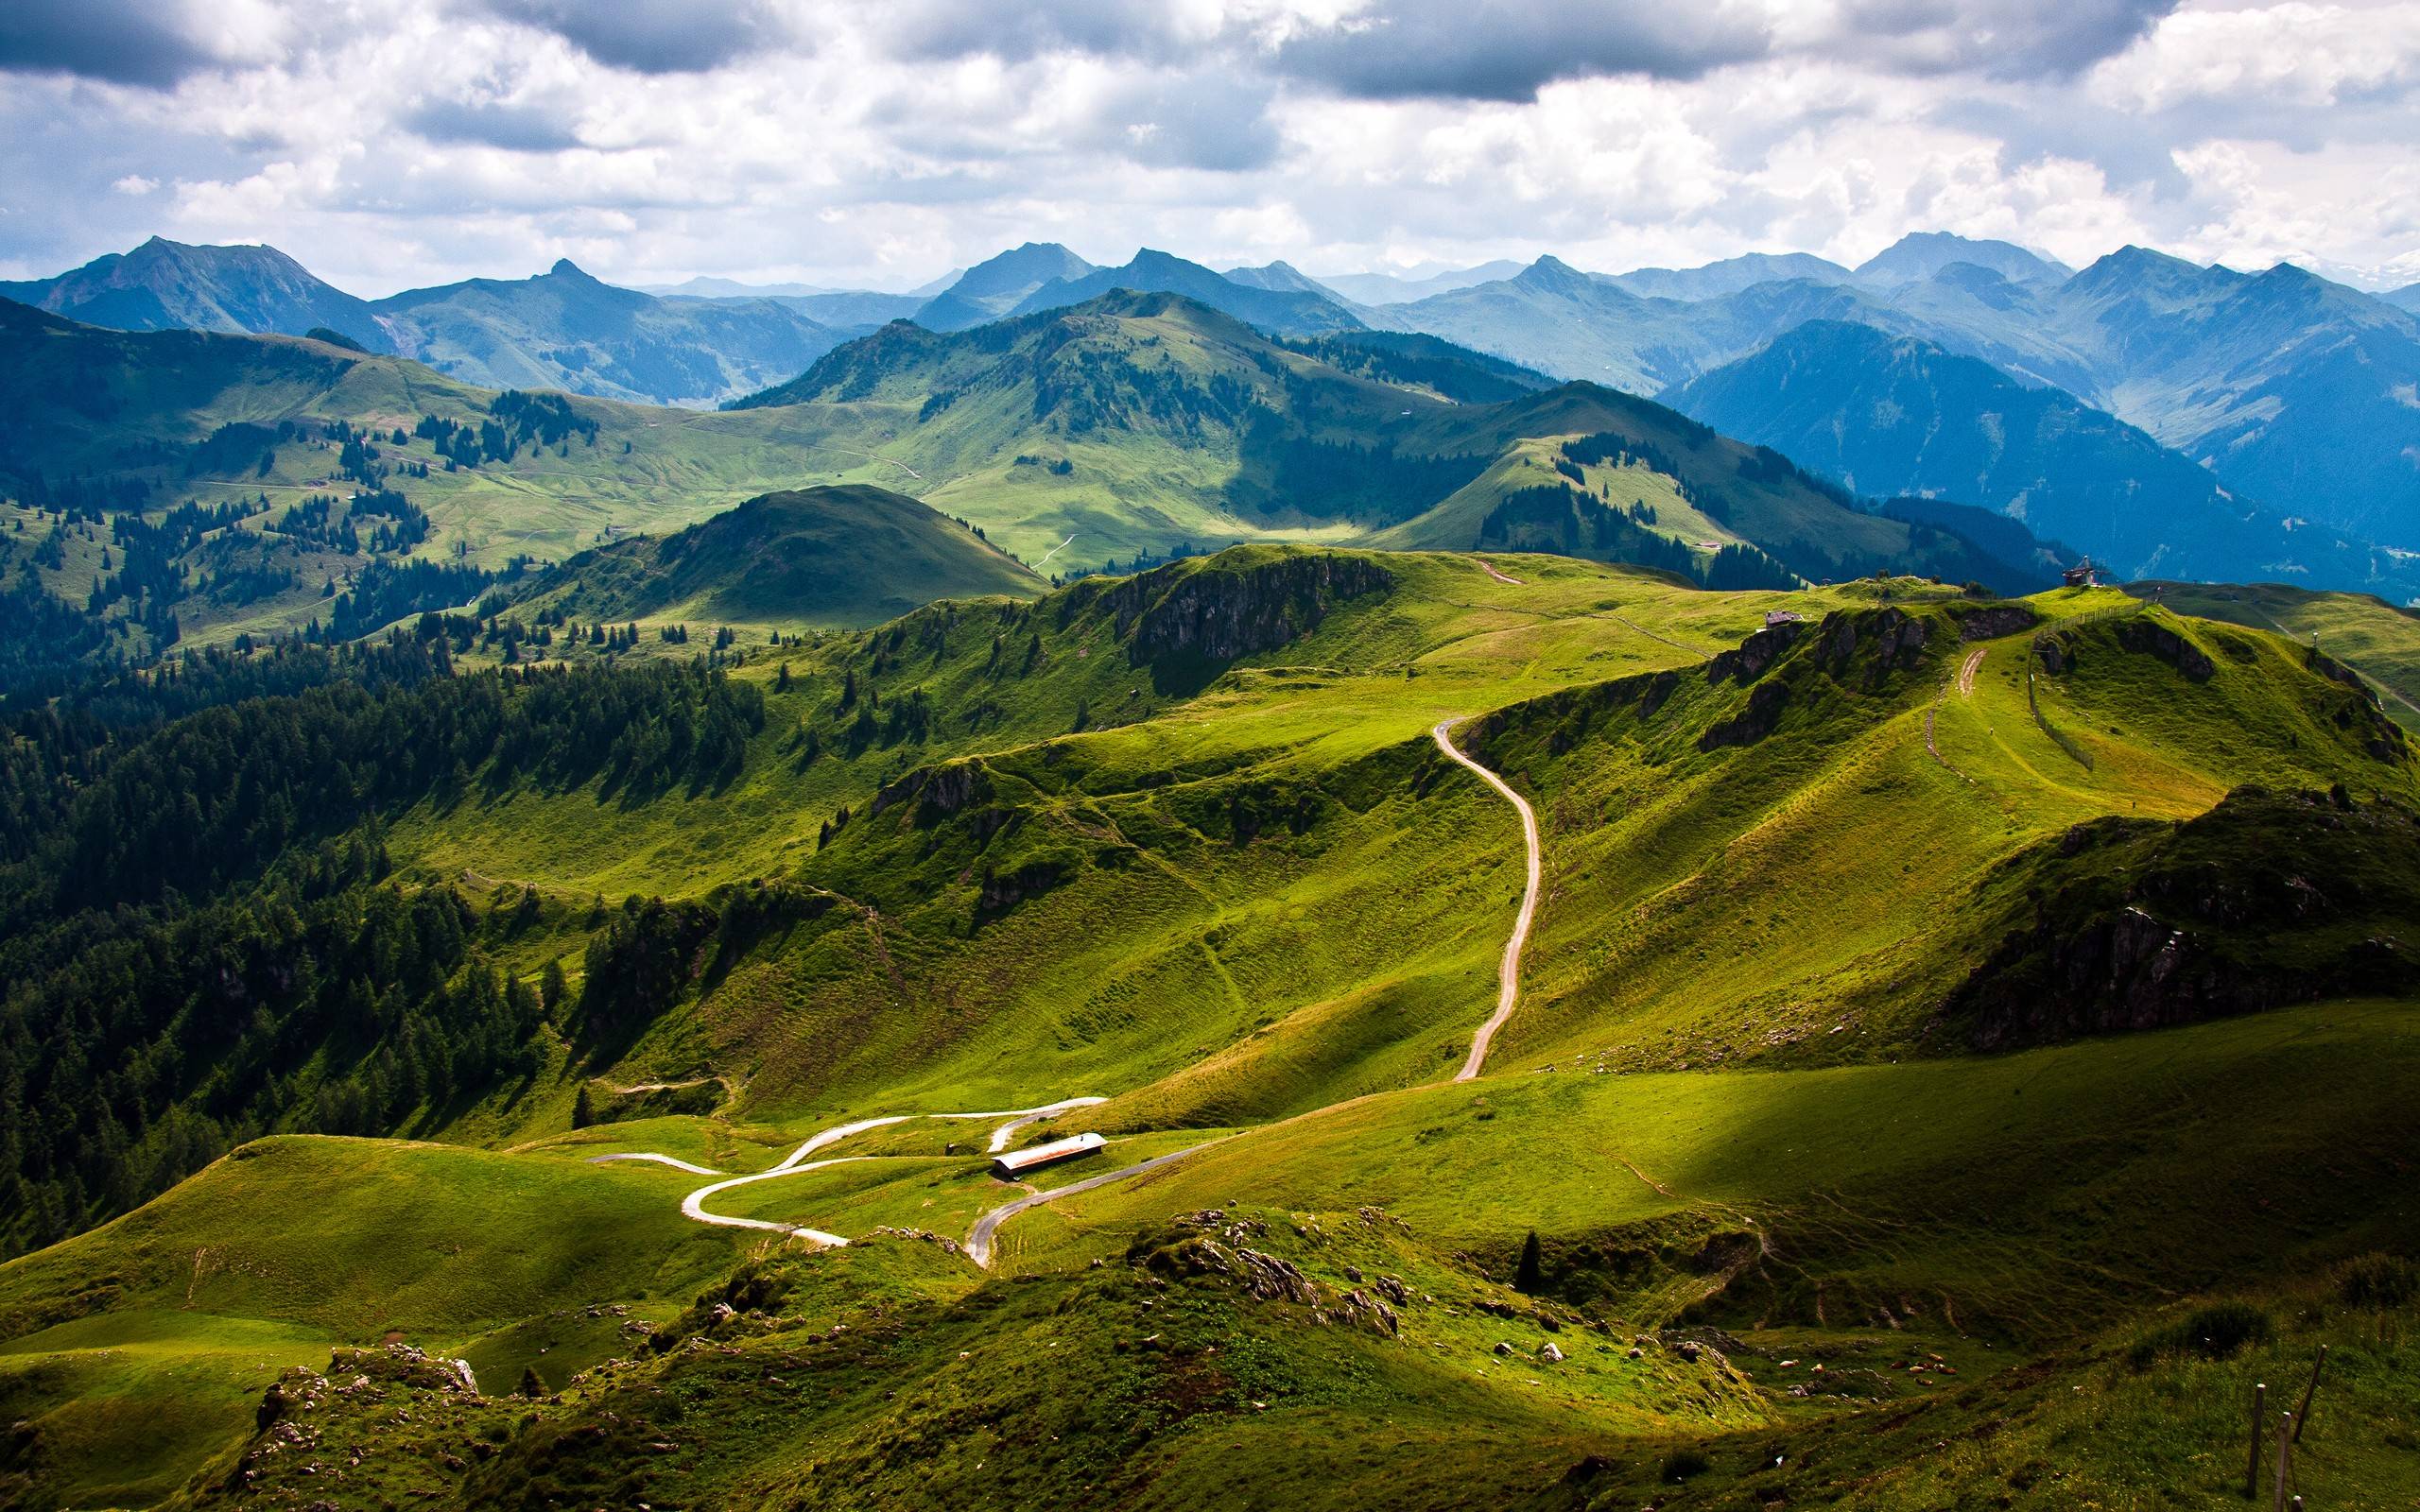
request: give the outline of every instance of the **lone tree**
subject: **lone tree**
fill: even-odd
[[[571,1120],[573,1128],[584,1128],[594,1124],[595,1117],[590,1089],[584,1084],[578,1089]]]
[[[1541,1247],[1537,1233],[1533,1228],[1526,1236],[1518,1262],[1513,1285],[1515,1290],[1525,1294],[1535,1294],[1542,1290]]]
[[[534,1399],[543,1397],[547,1394],[545,1385],[532,1366],[526,1366],[518,1389],[518,1395],[524,1398]]]

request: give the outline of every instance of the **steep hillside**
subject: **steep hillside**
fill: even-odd
[[[154,237],[126,254],[110,254],[50,279],[0,284],[0,296],[90,324],[126,330],[185,329],[227,333],[305,335],[317,328],[331,328],[375,351],[392,351],[368,302],[323,283],[285,254],[270,247],[188,246]]]
[[[930,331],[958,331],[1002,318],[1032,292],[1054,282],[1080,278],[1094,270],[1092,265],[1057,243],[1028,243],[968,268],[950,286],[922,305],[911,318]]]
[[[423,610],[468,605],[492,576],[528,559],[560,558],[619,533],[676,528],[730,503],[809,482],[910,478],[876,455],[882,439],[843,407],[818,417],[712,414],[475,389],[406,361],[298,338],[103,331],[9,302],[0,314],[0,581],[9,627],[0,678],[120,654],[143,660],[173,644],[302,631],[352,635]]]
[[[489,610],[561,611],[576,621],[688,620],[717,624],[862,627],[888,621],[939,599],[1037,595],[1045,586],[1035,576],[917,500],[873,486],[849,485],[763,495],[666,537],[631,540],[585,552],[490,599]]]
[[[2420,615],[2368,594],[2320,592],[2274,583],[2244,585],[2149,581],[2129,585],[2128,592],[2204,618],[2272,631],[2317,650],[2360,674],[2378,688],[2390,713],[2408,726],[2420,721]]]
[[[372,307],[396,352],[471,384],[492,387],[550,388],[641,403],[706,405],[794,373],[842,339],[844,335],[777,301],[663,299],[601,284],[565,260],[545,274],[521,281],[480,280],[398,294]]]
[[[2401,599],[2420,594],[2420,578],[2398,558],[2323,528],[2293,528],[2274,514],[2228,493],[2208,472],[2113,417],[2086,407],[2058,389],[2024,387],[1979,360],[1954,355],[1932,344],[1852,324],[1809,321],[1762,351],[1668,392],[1667,402],[1724,432],[1771,446],[1865,494],[1935,495],[2002,510],[2038,533],[2088,552],[2124,577],[2270,578],[2289,574],[2318,586],[2367,589]]]
[[[1179,295],[1115,293],[1064,312],[1045,312],[951,336],[900,323],[834,352],[799,379],[745,403],[807,416],[841,406],[893,415],[900,433],[886,452],[933,478],[925,501],[975,521],[1028,562],[1089,565],[1253,537],[1370,541],[1389,547],[1557,549],[1706,574],[1722,544],[1753,544],[1805,577],[1835,577],[1892,567],[2022,584],[1952,536],[1870,517],[1800,475],[1785,459],[1729,442],[1660,406],[1586,384],[1542,390],[1520,370],[1415,337],[1348,333],[1283,344]],[[1610,503],[1582,466],[1616,460],[1665,479]],[[1624,512],[1650,494],[1695,493],[1703,505],[1660,526]],[[1512,513],[1554,513],[1546,534],[1486,531],[1489,516],[1510,499]],[[1588,438],[1562,475],[1536,441]],[[1701,527],[1707,512],[1734,516],[1712,533]]]

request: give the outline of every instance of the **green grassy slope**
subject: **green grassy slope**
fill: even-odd
[[[2170,605],[2181,612],[2276,632],[2318,649],[2360,673],[2380,689],[2390,714],[2408,727],[2420,723],[2420,618],[2369,594],[2318,592],[2279,584],[2205,584],[2158,581],[2131,585],[2128,592]]]
[[[43,1492],[78,1505],[157,1501],[242,1430],[266,1379],[287,1365],[324,1366],[331,1346],[374,1346],[392,1332],[452,1355],[465,1352],[506,1390],[544,1345],[527,1322],[601,1305],[668,1314],[694,1287],[731,1263],[742,1242],[681,1218],[678,1196],[691,1183],[677,1173],[643,1165],[591,1166],[385,1141],[282,1137],[247,1145],[140,1211],[0,1269],[0,1388],[22,1428],[16,1456],[39,1469]]]
[[[1034,575],[912,498],[873,486],[853,484],[764,495],[660,540],[645,537],[589,551],[490,600],[530,615],[559,610],[576,621],[660,621],[861,627],[891,620],[935,600],[1037,596],[1046,587]]]
[[[743,1277],[645,1361],[602,1368],[554,1408],[448,1405],[413,1427],[332,1407],[322,1439],[375,1468],[312,1492],[368,1505],[424,1483],[442,1503],[1047,1500],[1170,1507],[1270,1498],[1557,1505],[1649,1495],[1668,1450],[1702,1443],[1720,1465],[1691,1494],[1755,1499],[1750,1452],[1786,1431],[1801,1493],[1849,1489],[1915,1400],[1973,1390],[2027,1443],[2072,1422],[2056,1392],[2144,1419],[2166,1388],[2100,1373],[2106,1351],[2199,1296],[2276,1295],[2364,1248],[2410,1249],[2411,1216],[2384,1202],[2413,1159],[2408,1002],[2344,1002],[2348,980],[2307,973],[2331,1002],[2157,1000],[2181,1011],[2054,1025],[2000,1043],[2155,1022],[2184,1026],[1978,1059],[1979,982],[2025,981],[2033,908],[2088,930],[2126,910],[2291,967],[2411,925],[2410,890],[2330,849],[2402,847],[2414,763],[2376,705],[2282,639],[2096,592],[1995,603],[1908,577],[1793,593],[1691,593],[1656,575],[1534,555],[1377,554],[1261,545],[1017,602],[937,604],[887,627],[752,654],[730,674],[763,692],[769,715],[728,787],[642,796],[478,783],[393,816],[385,836],[404,881],[536,886],[546,932],[513,971],[589,931],[593,1014],[639,975],[634,919],[591,896],[662,893],[684,967],[628,1022],[566,1024],[585,1060],[451,1135],[516,1154],[302,1140],[220,1165],[127,1220],[0,1269],[0,1297],[31,1331],[160,1311],[190,1281],[246,1327],[354,1336],[393,1322],[491,1367],[621,1352],[556,1315],[577,1302],[675,1297],[753,1246],[679,1218],[687,1175],[579,1157],[652,1148],[729,1171],[763,1171],[808,1131],[864,1115],[1113,1098],[1058,1126],[1108,1130],[1123,1160],[1233,1136],[1156,1175],[1028,1211],[1000,1232],[1007,1280],[880,1226],[961,1236],[969,1214],[1011,1195],[918,1126],[834,1150],[886,1158],[736,1190],[724,1210],[875,1240],[825,1259],[773,1258],[796,1300]],[[1485,1010],[1520,886],[1514,816],[1428,740],[1445,717],[1539,809],[1547,876],[1521,1001],[1478,1084],[1442,1086]],[[2286,933],[2202,906],[2245,853],[2325,882],[2333,912]],[[574,1080],[608,1088],[698,1080],[715,1109],[569,1129]],[[276,1362],[193,1345],[234,1443],[235,1382]],[[1793,1398],[1806,1359],[1834,1360],[1858,1386]],[[1372,1276],[1403,1280],[1394,1332],[1369,1323]],[[1530,1228],[1547,1252],[1530,1296],[1505,1286]],[[262,1212],[298,1214],[265,1249],[233,1239]],[[232,1245],[245,1265],[194,1283],[194,1254]],[[2184,1474],[2197,1447],[2171,1434],[2143,1452]],[[1990,1382],[1909,1375],[1918,1349]],[[2060,1452],[2099,1476],[2133,1473],[2090,1446]],[[1305,1458],[1342,1441],[1350,1470],[1307,1476]],[[2231,800],[2246,783],[2342,797]],[[312,1289],[317,1263],[361,1280]],[[2392,1485],[2366,1460],[2342,1485]],[[2088,1004],[2098,976],[2052,988]]]
[[[1378,360],[1351,345],[1274,342],[1234,319],[1175,295],[1115,292],[1080,305],[945,336],[900,323],[833,352],[796,380],[745,402],[805,416],[842,404],[887,406],[900,434],[893,454],[932,477],[927,501],[975,520],[1028,561],[1092,565],[1191,543],[1270,537],[1460,551],[1479,543],[1481,521],[1511,491],[1557,479],[1503,465],[1521,441],[1600,434],[1729,521],[1737,537],[1763,542],[1807,576],[1853,576],[1883,565],[1955,577],[2011,576],[1953,536],[1859,513],[1776,458],[1726,440],[1662,406],[1584,383],[1521,394],[1484,358],[1458,369],[1441,352]],[[1583,536],[1563,549],[1610,556]]]
[[[334,420],[376,432],[413,428],[424,414],[477,425],[493,396],[412,363],[295,338],[103,331],[9,303],[0,306],[0,339],[11,355],[0,389],[14,419],[0,446],[0,465],[20,477],[37,470],[55,481],[81,473],[125,477],[161,491],[155,501],[268,498],[279,508],[315,491],[351,491],[337,472],[337,450],[317,434]],[[868,420],[840,405],[810,417],[710,414],[579,399],[572,409],[598,426],[593,441],[576,437],[563,448],[523,446],[512,459],[451,472],[427,439],[382,447],[389,463],[430,463],[430,477],[395,483],[431,515],[436,529],[421,554],[501,567],[510,556],[566,557],[607,530],[648,531],[684,524],[745,497],[812,482],[910,480],[907,472],[879,460]],[[268,471],[254,467],[256,447],[239,458],[215,459],[200,444],[223,425],[240,422],[273,427],[289,421],[313,433],[272,441]]]

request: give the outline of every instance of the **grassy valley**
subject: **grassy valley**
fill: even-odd
[[[1201,1505],[1262,1497],[1521,1505],[1738,1505],[1844,1496],[1893,1507],[1985,1486],[2021,1504],[2163,1484],[2192,1504],[2225,1493],[2244,1382],[2331,1342],[2342,1371],[2306,1470],[2350,1503],[2397,1486],[2401,1323],[2411,1216],[2373,1199],[2409,1165],[2410,994],[2408,854],[2416,776],[2403,733],[2339,662],[2273,634],[2096,591],[2003,600],[1910,577],[1709,593],[1660,573],[1507,549],[1483,556],[1261,546],[723,655],[683,708],[600,696],[676,656],[661,638],[583,667],[602,729],[497,739],[297,831],[340,836],[371,818],[383,857],[355,882],[268,870],[220,886],[459,902],[432,1024],[509,1024],[511,1049],[375,1128],[437,1143],[315,1135],[355,1056],[410,1057],[340,1034],[260,1055],[297,1092],[199,1176],[121,1218],[0,1267],[15,1476],[38,1505],[161,1496],[541,1505],[551,1499]],[[914,1120],[840,1137],[799,1170],[706,1201],[775,1231],[693,1223],[681,1197],[713,1179],[632,1155],[763,1174],[815,1131],[874,1116],[1027,1109],[1082,1093],[1109,1101],[1007,1130],[1017,1143],[1098,1128],[1110,1149],[1044,1186],[1175,1155],[1150,1172],[1038,1206],[990,1232],[988,1272],[966,1258],[976,1218],[1020,1194],[984,1172],[986,1120]],[[1453,1083],[1520,900],[1522,839],[1512,809],[1435,747],[1438,722],[1537,807],[1547,873],[1518,1003],[1477,1082]],[[683,561],[711,550],[739,592],[774,500],[660,543],[616,591],[677,595]],[[544,670],[487,671],[475,635],[453,674],[542,722]],[[101,897],[131,877],[34,843],[19,878]],[[1532,454],[1576,493],[1645,490],[1634,461]],[[2222,1349],[2193,1342],[2219,1306],[2258,1321]],[[382,1340],[471,1360],[479,1394]],[[148,1402],[182,1400],[178,1431],[130,1445]],[[60,965],[20,954],[21,993],[63,991]],[[730,743],[657,744],[731,710]],[[310,948],[331,983],[389,968]],[[2122,1448],[2077,1433],[2091,1417],[2140,1426]],[[2326,1083],[2323,1108],[2266,1090]],[[599,767],[544,764],[595,742]]]

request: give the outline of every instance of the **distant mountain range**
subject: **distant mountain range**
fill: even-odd
[[[409,354],[467,382],[666,404],[712,404],[787,383],[835,349],[901,318],[943,334],[1081,305],[1115,289],[1178,294],[1267,334],[1293,339],[1379,330],[1431,336],[1547,375],[1659,395],[1873,490],[1902,490],[2025,511],[2049,533],[2118,560],[2174,571],[2186,547],[2290,573],[2316,559],[2306,537],[2286,551],[2264,522],[2305,521],[2338,533],[2347,564],[2378,544],[2420,547],[2420,285],[2374,298],[2289,266],[2244,274],[2128,247],[2078,272],[2014,243],[1919,232],[1853,268],[1804,254],[1752,254],[1697,267],[1588,273],[1551,257],[1403,278],[1375,274],[1312,278],[1284,262],[1223,272],[1151,249],[1117,267],[1098,266],[1058,243],[1029,243],[974,266],[931,294],[887,294],[703,280],[658,293],[605,285],[566,262],[532,280],[475,280],[367,302],[323,283],[272,248],[191,248],[157,239],[53,279],[0,285],[0,294],[84,320],[126,328],[340,334],[374,352]],[[1999,401],[2022,389],[2058,391],[2018,407],[2057,430],[2058,456],[1900,456],[1905,437],[1861,402],[1876,382],[1871,353],[1925,352],[1928,375],[1951,355],[1990,365],[1989,376],[1957,369],[1955,389]],[[1749,402],[1742,387],[1776,371],[1754,360],[1812,321],[1858,326],[1915,347],[1845,343],[1838,334],[1789,347],[1791,391]],[[2146,481],[2148,470],[2170,480],[2117,516],[2059,517],[2067,501]],[[2242,532],[2202,533],[2211,500],[2232,500],[2247,513]],[[1793,418],[1821,412],[1834,428],[1790,438]],[[2039,459],[2055,489],[2018,476]],[[2129,426],[2153,447],[2115,439]]]
[[[1636,562],[1730,586],[1857,576],[1884,567],[2017,585],[2045,579],[2048,566],[2030,545],[2012,562],[1946,529],[1885,519],[1802,473],[1784,456],[1740,445],[1656,404],[1593,384],[1554,384],[1417,336],[1349,329],[1281,341],[1184,294],[1114,289],[1069,309],[1049,305],[960,334],[899,323],[831,352],[799,379],[743,403],[811,418],[842,413],[893,434],[883,454],[927,479],[925,501],[975,521],[1037,565],[1077,541],[1080,562],[1167,552],[1169,545],[1308,533],[1401,549],[1534,549]],[[1253,290],[1268,299],[1305,300],[1310,295]]]
[[[182,329],[226,333],[302,335],[317,327],[335,330],[374,351],[392,351],[368,302],[327,284],[283,252],[267,246],[195,247],[153,237],[130,252],[108,254],[54,278],[0,284],[0,296],[93,325],[134,331]]]
[[[1466,268],[1446,270],[1415,278],[1375,273],[1322,275],[1316,282],[1349,301],[1372,306],[1407,302],[1454,289],[1509,278],[1518,273],[1523,265],[1510,260],[1495,260]],[[1230,278],[1250,270],[1231,269]]]
[[[365,301],[320,281],[283,253],[267,247],[192,247],[155,238],[128,254],[108,256],[52,279],[0,284],[1,296],[92,324],[128,330],[189,329],[222,333],[302,335],[333,330],[372,353],[408,355],[464,382],[490,387],[545,388],[647,403],[704,405],[788,378],[831,348],[914,306],[892,296],[890,310],[852,310],[844,302],[863,296],[818,295],[805,300],[664,298],[603,284],[563,260],[544,275],[519,281],[475,280]],[[832,324],[806,312],[820,306],[834,310]]]
[[[2126,578],[2167,576],[2226,581],[2286,580],[2407,593],[2420,585],[2420,573],[2334,528],[2288,521],[2226,490],[2205,470],[2134,427],[2051,387],[2028,387],[1979,359],[1956,355],[1932,343],[1843,321],[1803,324],[1759,352],[1685,384],[1666,397],[1678,407],[1726,433],[1781,450],[1805,465],[1875,496],[1926,495],[1984,506],[2025,523],[2037,536],[2084,549]]]
[[[2420,319],[2392,304],[2286,265],[2255,275],[2199,266],[2130,247],[2073,274],[2017,247],[1913,236],[1854,271],[1793,262],[1769,268],[1743,260],[1701,270],[1599,277],[1544,257],[1514,277],[1361,313],[1390,326],[1428,332],[1560,377],[1595,379],[1643,392],[1666,392],[1756,352],[1810,319],[1852,322],[1979,359],[2030,385],[2057,387],[2208,468],[2222,485],[2290,513],[2393,545],[2420,546]],[[1766,269],[1791,276],[1740,284]]]

